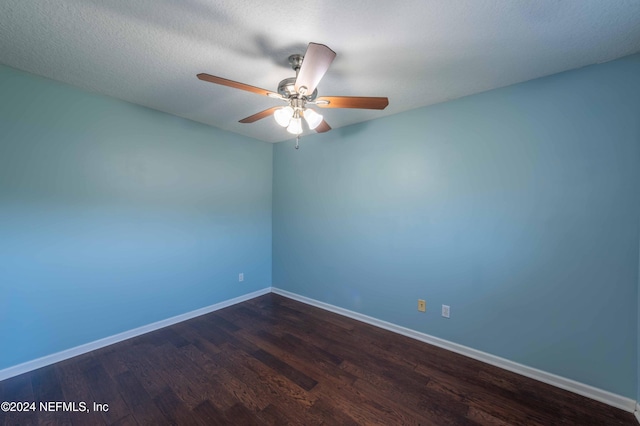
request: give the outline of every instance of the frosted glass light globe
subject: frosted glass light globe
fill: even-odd
[[[274,116],[275,120],[280,126],[285,127],[289,126],[289,123],[294,113],[293,109],[289,106],[281,108],[275,111]]]

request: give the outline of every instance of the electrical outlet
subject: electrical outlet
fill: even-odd
[[[442,305],[442,317],[449,318],[450,318],[450,306],[446,305]]]
[[[421,299],[419,299],[418,302],[418,310],[421,312],[426,312],[426,301]]]
[[[238,281],[241,282],[245,281],[244,280],[244,273],[239,273],[238,277]]]

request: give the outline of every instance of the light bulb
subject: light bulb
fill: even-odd
[[[304,117],[308,124],[310,129],[315,129],[323,120],[323,116],[320,114],[311,109],[305,109],[304,113]]]
[[[296,135],[302,133],[302,127],[301,120],[299,117],[295,117],[290,120],[290,123],[287,129],[288,132]]]
[[[283,127],[287,127],[294,113],[293,109],[289,106],[278,109],[275,111],[274,116],[275,119],[278,124]]]

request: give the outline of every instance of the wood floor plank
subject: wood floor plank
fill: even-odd
[[[337,425],[348,426],[359,425],[356,421],[346,413],[334,405],[323,398],[318,398],[314,403],[310,410],[313,417],[324,419],[331,419],[333,423]]]
[[[216,364],[219,366],[219,373],[222,379],[223,385],[227,388],[228,392],[234,395],[254,411],[258,411],[262,410],[272,403],[273,399],[267,390],[268,388],[265,382],[255,380],[255,374],[245,365],[233,363],[232,348],[229,350],[220,354],[214,355]]]
[[[162,340],[171,344],[177,348],[187,345],[189,342],[176,331],[172,327],[167,327],[158,331],[157,337]]]
[[[224,387],[225,391],[235,399],[235,401],[244,404],[254,411],[258,411],[263,409],[271,403],[269,399],[256,390],[258,388],[244,382],[230,372],[220,364],[220,359],[206,366],[209,375]]]
[[[50,365],[31,372],[31,378],[34,400],[38,402],[59,401],[63,400],[63,392],[57,377],[55,365]],[[69,412],[58,412],[41,410],[39,409],[37,415],[38,423],[45,424],[51,424],[57,421],[64,423],[70,423]]]
[[[331,324],[346,333],[354,331],[358,327],[358,322],[334,313],[329,312],[312,306],[301,304],[292,300],[284,298],[282,298],[277,301],[278,311],[279,314],[287,313],[289,317],[293,319],[302,317],[311,317],[322,322]]]
[[[167,420],[172,424],[207,424],[203,421],[198,421],[192,414],[192,413],[177,395],[173,391],[171,388],[167,387],[164,391],[157,395],[153,400],[156,406],[162,413]]]
[[[426,395],[423,393],[416,395],[411,392],[405,392],[399,387],[382,390],[365,380],[357,380],[352,387],[353,391],[363,395],[381,407],[385,407],[391,418],[399,420],[402,423],[410,423],[416,419],[428,414],[430,418],[434,419],[434,423],[451,424],[462,424],[466,422],[464,418],[469,407],[462,403],[456,404],[448,401],[436,394]],[[423,403],[428,400],[428,404]]]
[[[240,327],[216,313],[213,313],[210,317],[213,321],[215,325],[224,330],[231,333],[238,331]]]
[[[100,362],[108,373],[113,377],[114,377],[124,372],[128,371],[128,367],[124,361],[119,356],[119,354],[128,350],[131,344],[129,340],[117,343],[106,348],[106,350],[100,352],[99,357]]]
[[[90,410],[94,401],[92,395],[91,387],[85,374],[85,366],[93,362],[94,357],[83,355],[74,359],[61,362],[56,365],[58,375],[63,393],[63,397],[60,401],[73,402],[84,402]],[[77,412],[68,414],[72,424],[76,424],[81,425],[90,423],[96,425],[103,424],[107,424],[101,413],[92,412],[88,413]]]
[[[224,413],[228,417],[226,418],[232,419],[233,423],[236,424],[250,426],[257,425],[261,425],[262,423],[256,413],[250,410],[242,404],[236,404]]]
[[[293,422],[282,412],[284,411],[272,404],[270,404],[264,409],[257,413],[257,415],[262,423],[262,424],[273,425],[289,425],[300,424],[297,418]],[[295,411],[293,415],[295,418]],[[309,424],[314,424],[312,423],[306,423]]]
[[[271,416],[277,412],[281,413],[279,417],[287,418],[287,423],[298,424],[313,424],[319,422],[314,417],[313,413],[309,412],[309,408],[313,406],[317,399],[315,395],[305,391],[289,380],[248,354],[238,350],[230,354],[228,360],[235,365],[240,365],[247,366],[250,374],[254,382],[259,382],[263,388],[266,395],[268,395],[272,403],[260,411],[260,418],[271,412]],[[281,408],[279,411],[277,407]]]
[[[133,415],[129,415],[127,416],[122,418],[114,423],[113,423],[109,426],[138,426],[139,424],[136,419]]]
[[[314,391],[326,401],[333,405],[339,411],[345,413],[355,421],[360,424],[388,425],[391,424],[402,424],[403,422],[394,414],[393,409],[389,406],[380,407],[377,403],[370,399],[364,397],[350,386],[326,387],[321,383]],[[416,420],[410,423],[419,424],[419,420]]]
[[[296,369],[285,362],[266,351],[260,349],[251,353],[251,355],[276,371],[280,374],[284,376],[303,389],[308,391],[312,389],[318,382],[304,373]]]
[[[146,355],[157,372],[163,378],[165,383],[171,383],[171,389],[187,408],[191,409],[198,405],[208,397],[207,387],[208,385],[204,371],[193,364],[187,356],[180,353],[178,348],[168,342],[166,344],[158,346],[155,352]]]
[[[117,353],[118,357],[127,365],[128,370],[134,374],[151,398],[156,396],[163,391],[167,384],[165,380],[162,376],[163,370],[152,364],[146,356],[149,350],[137,345],[132,345],[125,351]]]
[[[39,402],[35,401],[31,379],[31,373],[29,372],[3,381],[3,388],[4,392],[3,401],[12,402]],[[0,411],[0,421],[5,425],[23,424],[28,425],[37,424],[37,412],[15,412],[17,411],[4,412]]]
[[[203,377],[208,381],[208,387],[206,393],[210,401],[212,401],[217,409],[224,411],[237,403],[237,399],[233,396],[223,384],[224,380],[220,374],[224,369],[214,361],[212,356],[220,352],[207,353],[193,345],[189,345],[180,349],[203,371]]]
[[[232,420],[227,418],[224,412],[220,410],[209,400],[205,400],[192,410],[196,413],[211,426],[219,426],[231,424]]]
[[[171,344],[158,346],[155,356],[156,366],[162,365],[168,374],[172,374],[177,371],[194,387],[195,392],[200,393],[204,392],[208,383],[205,372],[193,361],[189,358],[185,352],[187,347],[191,347],[191,344],[178,347]]]
[[[120,395],[117,383],[111,377],[96,357],[86,367],[83,372],[90,387],[91,403],[108,404],[108,410],[100,412],[104,419],[109,424],[113,423],[130,414],[129,408]]]
[[[293,367],[301,371],[305,371],[310,377],[315,377],[319,380],[344,384],[353,383],[356,378],[347,371],[337,368],[342,362],[335,364],[337,357],[332,355],[329,363],[325,360],[330,357],[321,354],[325,350],[317,348],[318,352],[313,356],[309,356],[304,352],[308,349],[302,347],[294,349],[283,339],[265,338],[265,333],[261,330],[251,333],[241,329],[238,334],[251,341],[257,346],[266,351],[272,354]],[[282,337],[279,333],[277,337]]]
[[[496,367],[357,321],[273,294],[263,296],[0,382],[0,399],[11,401],[59,400],[68,402],[109,403],[109,412],[79,413],[68,412],[0,413],[0,425],[77,424],[108,425],[228,424],[265,425],[359,424],[498,425],[638,425],[632,414]]]
[[[153,424],[159,425],[168,423],[168,421],[157,407],[151,397],[145,389],[142,384],[134,373],[129,370],[118,375],[115,379],[119,386],[121,396],[130,408],[134,418],[140,425]]]

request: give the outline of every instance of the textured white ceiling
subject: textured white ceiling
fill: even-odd
[[[270,117],[251,124],[238,124],[238,120],[280,103],[274,99],[197,80],[196,74],[203,72],[275,91],[280,80],[294,75],[286,60],[291,53],[304,53],[309,41],[328,45],[338,56],[318,87],[319,96],[389,96],[390,104],[385,111],[334,109],[320,111],[331,126],[335,128],[628,55],[640,51],[640,0],[414,0],[392,1],[338,0],[274,1],[234,0],[1,0],[0,5],[0,63],[83,88],[269,142],[287,140],[291,136]]]

